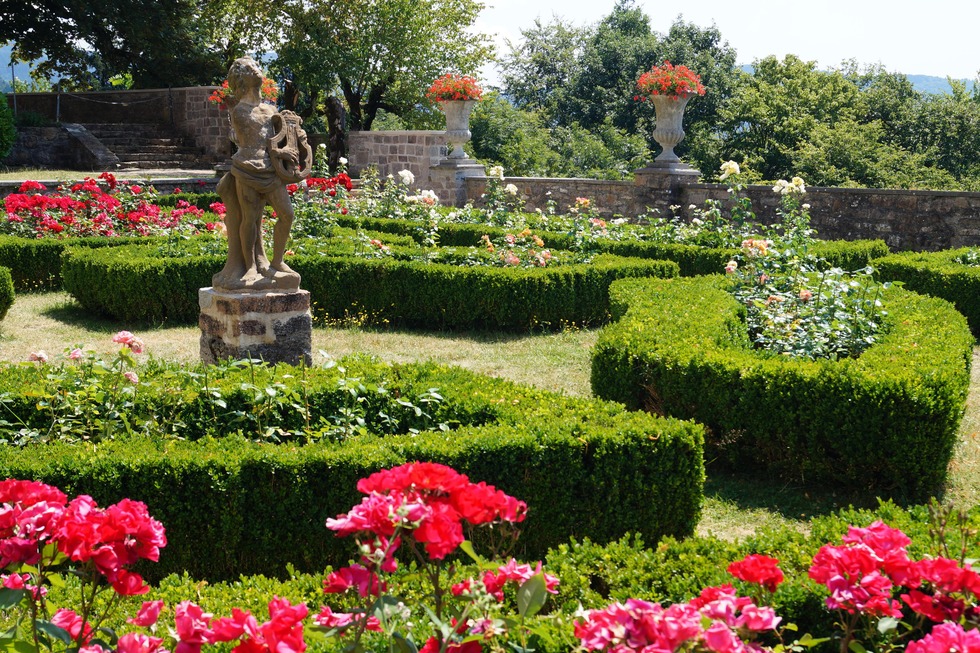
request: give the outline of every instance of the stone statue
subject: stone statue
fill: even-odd
[[[219,182],[217,190],[226,208],[225,222],[228,236],[228,257],[224,268],[212,277],[213,288],[232,291],[297,291],[301,278],[283,260],[294,215],[286,185],[300,181],[311,175],[313,154],[299,116],[289,111],[279,112],[273,105],[262,103],[260,93],[264,73],[253,59],[246,57],[235,60],[228,72],[229,87],[232,93],[226,100],[230,111],[232,138],[239,148],[232,158],[232,169]],[[267,257],[262,238],[262,219],[267,204],[275,210],[276,222],[273,232],[272,260]]]

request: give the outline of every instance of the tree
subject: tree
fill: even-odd
[[[858,87],[839,72],[817,72],[815,62],[805,62],[793,55],[788,55],[781,61],[771,56],[754,62],[754,71],[745,84],[738,87],[730,101],[721,107],[723,157],[736,160],[767,180],[793,177],[793,153],[807,141],[817,125],[824,124],[831,127],[842,121],[859,121],[867,112]]]
[[[69,88],[96,88],[106,86],[112,77],[123,77],[139,88],[210,83],[221,77],[221,60],[209,46],[198,19],[198,4],[193,0],[160,0],[148,3],[141,0],[104,0],[94,3],[81,0],[29,0],[15,6],[11,3],[0,4],[0,42],[14,42],[14,56],[23,61],[45,60],[37,64],[32,74],[41,77],[60,77]]]
[[[948,171],[961,182],[965,188],[980,189],[980,161],[977,154],[980,150],[980,88],[976,84],[972,94],[968,92],[964,83],[950,79],[951,93],[931,95],[923,98],[914,121],[908,132],[908,137],[915,143],[917,151],[923,152],[933,164]]]
[[[707,88],[707,94],[689,105],[685,122],[688,136],[678,149],[678,153],[705,169],[714,170],[720,161],[721,145],[718,134],[719,110],[739,84],[743,74],[735,65],[736,53],[722,38],[716,27],[702,28],[678,18],[665,36],[652,31],[648,16],[631,0],[618,0],[611,13],[593,27],[577,30],[557,18],[547,25],[537,22],[534,28],[522,31],[522,42],[512,46],[503,64],[505,93],[519,107],[543,110],[547,125],[554,127],[577,128],[610,135],[609,128],[616,129],[620,137],[642,135],[650,149],[656,147],[652,134],[655,118],[652,106],[634,101],[639,74],[666,60],[688,66],[700,74]],[[585,143],[579,138],[565,141]]]
[[[427,102],[423,96],[432,80],[446,72],[472,73],[488,60],[492,53],[487,36],[468,32],[484,5],[476,0],[307,0],[295,0],[286,7],[289,18],[284,42],[278,50],[276,67],[292,79],[307,94],[306,103],[315,110],[324,95],[340,94],[345,101],[350,131],[368,130],[380,109],[399,115]]]
[[[568,91],[568,111],[560,122],[567,125],[576,122],[586,128],[598,127],[610,118],[614,127],[635,132],[640,122],[641,108],[633,99],[635,92],[635,82],[639,75],[655,63],[659,55],[659,39],[650,26],[649,17],[631,0],[618,0],[611,13],[602,19],[586,38],[577,69]]]
[[[569,85],[578,73],[580,56],[587,32],[556,17],[545,26],[537,18],[533,27],[521,30],[521,41],[516,45],[508,41],[509,53],[501,63],[502,79],[506,95],[518,109],[541,110],[549,124],[556,125],[562,122],[563,107],[566,103]]]

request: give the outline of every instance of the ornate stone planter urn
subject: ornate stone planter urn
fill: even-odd
[[[638,101],[649,101],[654,105],[656,114],[656,127],[652,136],[664,150],[655,158],[655,164],[668,165],[681,163],[673,148],[680,143],[685,136],[682,123],[684,111],[689,100],[696,95],[704,95],[705,91],[698,75],[683,65],[673,66],[668,60],[661,66],[655,66],[649,71],[641,75],[637,81],[638,94],[633,98]]]
[[[470,140],[469,117],[478,100],[453,100],[451,101],[441,101],[439,105],[446,118],[446,138],[449,149],[448,158],[453,159],[462,159],[466,157],[462,145]]]
[[[449,151],[447,160],[458,163],[466,158],[462,145],[470,140],[469,121],[470,114],[482,95],[482,90],[471,75],[458,75],[449,73],[434,80],[426,94],[427,98],[438,106],[446,116],[446,138]]]
[[[684,138],[683,121],[684,110],[694,93],[682,93],[675,96],[661,95],[650,95],[650,101],[654,104],[656,115],[656,126],[653,132],[653,137],[664,150],[655,158],[655,162],[676,163],[681,161],[674,151],[674,147],[678,145]]]

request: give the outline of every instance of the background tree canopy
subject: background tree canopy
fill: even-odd
[[[476,157],[503,165],[510,175],[626,178],[660,150],[652,137],[656,117],[651,104],[634,101],[636,78],[666,60],[698,71],[708,92],[689,103],[685,117],[686,139],[676,148],[679,155],[711,178],[723,160],[734,159],[750,177],[763,182],[800,175],[813,185],[830,185],[980,190],[980,91],[951,80],[951,93],[922,93],[903,75],[849,61],[830,71],[793,56],[763,58],[744,70],[736,64],[737,55],[715,26],[702,27],[677,19],[666,34],[657,33],[635,0],[618,0],[609,14],[593,25],[575,26],[558,17],[526,27],[498,61],[501,88],[489,90],[470,121]],[[478,0],[165,0],[150,3],[134,0],[28,0],[0,3],[0,43],[14,43],[15,57],[34,62],[37,77],[60,79],[68,89],[101,88],[111,84],[140,88],[219,83],[235,57],[258,53],[284,88],[280,101],[303,115],[310,131],[366,130],[376,128],[441,129],[442,115],[423,96],[432,79],[446,72],[474,74],[493,60],[488,38],[472,29],[484,5]],[[343,138],[330,139],[340,156]]]

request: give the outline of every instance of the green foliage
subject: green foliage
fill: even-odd
[[[98,446],[60,443],[0,449],[0,473],[5,477],[32,478],[56,485],[70,494],[90,494],[101,506],[127,497],[146,502],[152,515],[166,525],[169,543],[159,563],[143,570],[156,577],[186,571],[196,577],[217,580],[259,573],[282,577],[289,562],[302,571],[321,570],[324,564],[343,564],[350,556],[349,544],[325,533],[324,520],[346,511],[359,500],[355,487],[357,480],[376,470],[411,460],[435,460],[493,485],[531,505],[515,555],[533,559],[573,535],[605,542],[636,531],[651,543],[666,535],[684,536],[692,532],[700,511],[703,477],[701,426],[627,411],[619,404],[563,396],[452,368],[424,365],[389,366],[366,359],[352,359],[330,369],[255,366],[229,367],[203,385],[186,383],[187,374],[209,375],[211,368],[145,367],[127,419],[132,423],[153,422],[164,427],[160,432],[102,441]],[[415,397],[435,387],[443,398],[435,411],[453,431],[355,435],[339,443],[323,440],[306,445],[254,443],[236,432],[244,427],[232,414],[264,411],[256,396],[280,385],[306,397],[311,409],[321,415],[335,414],[346,402],[339,366],[348,379],[386,387],[391,396]],[[0,381],[10,409],[37,411],[32,395],[45,371],[36,366],[8,366]],[[287,407],[282,409],[284,428],[300,415]],[[631,506],[630,510],[608,510],[609,504]]]
[[[576,123],[563,126],[546,127],[543,110],[519,109],[497,94],[488,94],[477,106],[471,118],[472,144],[477,157],[490,163],[502,165],[511,176],[577,177],[608,179],[621,179],[630,177],[635,169],[642,167],[649,155],[644,137],[614,127],[610,119],[591,129],[587,129]]]
[[[16,131],[13,113],[5,98],[0,103],[0,159],[2,159],[10,153],[16,140]]]
[[[908,501],[921,499],[940,488],[956,441],[968,386],[973,340],[964,320],[948,303],[891,287],[882,296],[888,310],[883,337],[857,359],[809,361],[787,359],[751,349],[742,306],[726,291],[727,281],[719,276],[688,279],[621,281],[611,287],[613,316],[622,318],[602,331],[593,354],[592,385],[595,395],[661,414],[694,419],[709,427],[707,446],[711,460],[754,474],[816,484],[832,483],[847,488]]]
[[[43,11],[25,11],[23,7],[0,6],[0,42],[14,42],[14,57],[23,61],[45,60],[36,65],[31,74],[40,78],[59,77],[63,85],[77,89],[101,88],[108,86],[112,77],[128,77],[136,88],[166,88],[210,83],[220,76],[222,64],[198,21],[199,3],[186,0],[148,4],[134,0],[113,0],[95,5],[75,1],[46,6]]]
[[[908,290],[944,299],[952,303],[966,318],[974,335],[980,337],[980,268],[970,262],[976,255],[976,250],[971,247],[937,252],[905,252],[893,254],[873,261],[882,279],[899,282]]]
[[[370,130],[379,108],[398,115],[411,113],[418,106],[429,106],[424,94],[433,80],[445,72],[470,73],[485,63],[490,53],[486,36],[469,31],[483,6],[474,0],[393,0],[382,2],[359,0],[347,3],[340,9],[325,0],[290,5],[285,9],[287,29],[274,66],[287,72],[306,95],[305,102],[311,112],[318,112],[325,95],[341,95],[346,103],[348,128],[353,131]]]
[[[10,269],[5,267],[0,266],[0,322],[4,319],[8,311],[13,304],[15,297],[15,292],[12,275]]]
[[[60,289],[62,284],[61,275],[61,256],[68,246],[89,248],[110,247],[141,242],[149,242],[144,238],[78,238],[70,240],[32,239],[9,236],[0,236],[0,265],[10,268],[16,292],[28,292]]]
[[[318,249],[307,241],[289,263],[304,279],[303,287],[310,292],[315,316],[340,319],[359,317],[378,322],[423,326],[427,328],[480,328],[507,329],[557,328],[570,324],[594,324],[604,321],[608,308],[607,287],[614,279],[632,276],[676,276],[677,265],[667,261],[629,259],[608,255],[586,263],[543,268],[509,268],[467,267],[399,259],[394,257],[366,258],[332,248]],[[63,262],[64,287],[88,310],[128,322],[157,323],[164,321],[188,323],[199,319],[198,289],[210,286],[211,276],[222,267],[223,254],[197,251],[195,241],[177,243],[174,255],[162,255],[159,246],[133,246],[96,249],[74,248],[67,253]],[[150,295],[141,290],[149,286],[155,289]]]
[[[856,62],[846,62],[841,70],[818,71],[815,62],[805,62],[790,54],[781,61],[771,56],[755,62],[752,75],[746,75],[720,110],[720,150],[725,158],[737,160],[747,172],[761,179],[773,180],[801,173],[813,185],[855,187],[957,189],[976,187],[979,170],[973,154],[980,135],[977,118],[980,103],[961,86],[950,94],[921,96],[904,75],[887,73],[878,66],[859,71]]]
[[[686,65],[700,74],[707,88],[707,95],[692,102],[687,111],[686,126],[689,135],[678,148],[679,155],[692,158],[703,170],[714,169],[721,155],[715,136],[719,110],[743,75],[735,66],[735,51],[723,41],[717,28],[702,28],[677,20],[666,35],[655,33],[645,12],[630,0],[621,0],[597,25],[579,30],[558,18],[522,31],[522,41],[512,46],[502,65],[505,92],[524,113],[525,119],[552,130],[552,148],[562,155],[558,163],[566,166],[550,173],[568,176],[583,173],[601,178],[622,178],[623,173],[637,169],[656,145],[652,137],[654,114],[651,106],[633,100],[638,75],[664,60]],[[521,162],[493,158],[511,170],[521,168]],[[497,145],[484,138],[484,157]]]

